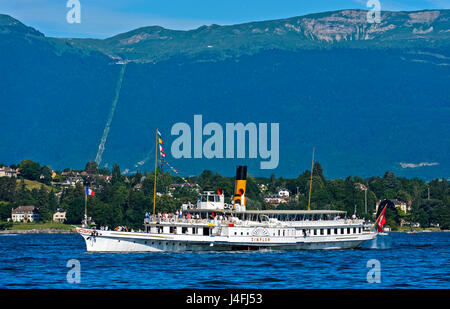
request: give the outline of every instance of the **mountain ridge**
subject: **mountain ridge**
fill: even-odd
[[[214,24],[208,26],[204,25],[192,30],[172,30],[157,25],[138,28],[103,39],[47,38],[52,40],[70,44],[75,48],[89,48],[103,53],[114,59],[119,58],[123,61],[144,62],[152,62],[166,59],[178,54],[194,55],[204,52],[219,54],[223,57],[247,54],[269,49],[295,50],[305,48],[333,48],[337,47],[352,48],[408,48],[420,44],[424,47],[441,47],[450,45],[450,10],[388,11],[381,11],[381,23],[367,23],[367,10],[347,9],[265,21],[251,22],[222,26]],[[45,37],[42,33],[36,30],[36,36]],[[14,19],[19,24],[25,26]]]
[[[242,54],[251,54],[261,50],[272,49],[293,50],[305,48],[319,48],[348,47],[361,48],[374,47],[381,45],[385,48],[403,48],[412,46],[420,41],[429,47],[436,46],[449,45],[450,32],[442,33],[442,29],[449,29],[450,10],[431,10],[412,12],[382,12],[381,23],[367,23],[367,10],[342,10],[281,19],[222,26],[215,25],[203,26],[189,31],[171,30],[156,26],[140,28],[114,36],[103,41],[117,55],[129,61],[147,62],[159,58],[150,51],[146,54],[142,51],[154,49],[158,52],[169,56],[173,53],[161,51],[161,47],[168,49],[174,48],[170,42],[176,42],[176,53],[180,54],[180,46],[186,54],[202,52],[212,52],[221,54],[225,56],[238,56]],[[137,52],[138,57],[134,57],[133,52]]]
[[[369,25],[379,30],[394,24],[395,28],[380,32],[371,40],[354,41],[310,40],[303,34],[289,28],[297,21],[311,23],[299,17],[276,20],[268,27],[273,30],[283,25],[284,33],[255,33],[265,22],[250,23],[227,26],[204,26],[188,31],[170,30],[154,26],[149,36],[140,41],[141,28],[102,40],[46,37],[38,31],[0,15],[0,71],[6,73],[1,75],[0,114],[7,129],[0,132],[0,163],[15,163],[27,157],[56,168],[75,167],[83,168],[89,157],[95,157],[106,124],[111,123],[101,166],[118,162],[123,169],[153,169],[150,158],[154,156],[154,127],[160,129],[168,146],[174,138],[168,134],[176,121],[192,124],[193,114],[202,114],[205,122],[280,123],[280,166],[275,170],[259,171],[259,160],[174,159],[167,148],[168,161],[185,175],[197,174],[205,168],[229,175],[235,164],[248,164],[253,173],[296,176],[309,167],[312,144],[316,146],[318,158],[330,178],[358,175],[363,176],[383,175],[387,169],[401,176],[433,178],[450,175],[449,148],[450,143],[448,79],[450,75],[449,10],[440,10],[439,14],[426,12],[393,12],[394,20],[385,18],[381,25]],[[367,11],[344,11],[315,14],[321,20],[309,28],[321,36],[331,28],[333,33],[349,33],[348,24],[340,14],[361,20]],[[121,87],[116,110],[112,112],[118,83]],[[216,38],[221,48],[210,48],[211,38]],[[173,35],[170,45],[161,37]],[[439,163],[432,166],[419,165],[423,162]],[[110,113],[114,118],[108,122]]]

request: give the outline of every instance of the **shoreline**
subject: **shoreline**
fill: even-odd
[[[32,229],[12,230],[2,230],[1,229],[0,234],[74,234],[78,233],[74,230],[69,230],[57,229],[47,228],[45,229]]]
[[[413,230],[412,232],[415,233],[428,233],[445,232],[450,232],[450,230]],[[406,231],[390,231],[386,233],[408,233],[411,231],[407,230],[404,230]]]

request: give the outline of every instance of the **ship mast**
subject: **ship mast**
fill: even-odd
[[[84,220],[84,226],[87,227],[87,188],[88,187],[84,186],[85,203],[85,207]]]
[[[155,167],[154,184],[154,188],[153,211],[153,216],[155,219],[155,214],[156,196],[156,181],[157,163],[157,159],[158,137],[158,128],[156,129],[155,144]]]
[[[310,209],[311,192],[312,186],[312,178],[313,174],[314,158],[314,154],[315,148],[313,145],[312,165],[311,169],[310,182],[309,194],[308,205],[308,212]]]

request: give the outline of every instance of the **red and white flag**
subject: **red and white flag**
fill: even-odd
[[[160,150],[160,154],[163,159],[165,157],[165,153],[161,145],[159,145]]]
[[[377,226],[378,232],[382,232],[383,231],[383,227],[386,221],[385,216],[385,212],[386,208],[385,206],[379,217],[377,221]]]

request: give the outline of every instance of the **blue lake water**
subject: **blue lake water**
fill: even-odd
[[[301,251],[264,251],[212,253],[85,253],[85,243],[80,236],[75,234],[32,234],[10,235],[0,234],[0,288],[132,288],[161,289],[200,288],[263,289],[279,288],[283,289],[324,288],[450,288],[450,233],[392,233],[387,236],[383,236],[359,249],[347,250]],[[77,259],[80,264],[80,283],[67,283],[67,273],[72,268],[65,266],[70,259]],[[366,265],[371,258],[380,262],[380,283],[367,283],[367,273],[372,269]]]

